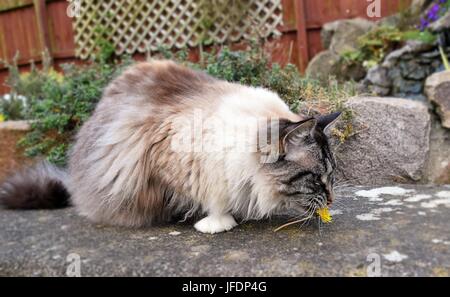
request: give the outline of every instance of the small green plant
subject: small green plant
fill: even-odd
[[[19,95],[25,97],[27,102],[20,114],[22,118],[33,120],[32,129],[19,143],[24,149],[26,155],[30,157],[45,156],[51,162],[61,165],[65,165],[66,154],[74,135],[80,127],[92,113],[98,101],[105,86],[125,67],[130,64],[131,60],[125,57],[122,61],[111,60],[108,54],[100,49],[99,55],[89,64],[82,66],[71,64],[62,65],[62,73],[57,72],[52,68],[50,60],[44,60],[43,67],[39,69],[33,66],[30,72],[20,73],[16,63],[8,64],[9,72],[7,83],[11,89],[11,93],[15,96]],[[110,46],[105,46],[104,50],[110,52]],[[9,119],[13,118],[6,112],[2,111]]]
[[[25,102],[26,98],[22,96],[18,96],[13,94],[8,94],[0,98],[0,115],[2,116],[2,120],[22,120],[24,117]]]
[[[263,46],[254,40],[246,50],[238,50],[234,51],[227,47],[223,47],[218,51],[204,52],[205,63],[194,63],[178,58],[186,56],[183,51],[174,54],[169,51],[164,51],[164,58],[173,59],[185,64],[189,67],[205,71],[212,76],[232,82],[236,82],[247,85],[264,87],[277,93],[290,107],[294,112],[303,111],[311,111],[316,109],[321,112],[329,112],[345,109],[343,103],[346,98],[356,95],[356,84],[351,82],[345,83],[339,83],[336,79],[331,78],[325,83],[321,81],[304,76],[300,73],[295,65],[289,64],[282,66],[276,63],[270,63],[270,58],[262,51]]]
[[[402,45],[405,41],[412,40],[417,40],[426,43],[432,43],[436,41],[436,36],[428,31],[421,31],[417,29],[402,30],[397,27],[385,26],[380,26],[360,37],[358,40],[359,45],[357,50],[346,52],[342,55],[344,61],[361,63],[365,67],[368,69],[380,63],[388,53]]]
[[[219,52],[213,51],[204,53],[205,63],[191,63],[178,57],[186,57],[183,51],[174,54],[169,51],[164,51],[165,58],[174,59],[191,67],[202,70],[217,78],[248,85],[264,87],[277,93],[290,107],[292,111],[310,115],[338,111],[343,111],[342,123],[335,134],[339,133],[339,139],[343,142],[351,135],[345,131],[352,131],[352,111],[343,104],[350,97],[357,95],[357,88],[354,82],[341,83],[335,78],[331,77],[325,82],[303,76],[293,64],[282,66],[276,63],[269,63],[270,59],[264,53],[262,44],[257,41],[252,41],[247,50],[233,51],[224,46]]]

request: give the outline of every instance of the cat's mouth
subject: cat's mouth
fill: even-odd
[[[288,201],[285,207],[294,212],[296,218],[312,218],[316,215],[318,211],[323,209],[328,208],[327,201],[326,199],[319,199],[315,198],[310,200],[306,199],[301,199],[292,201]]]
[[[332,222],[332,218],[328,208],[327,206],[318,208],[313,206],[311,206],[312,211],[306,210],[308,211],[304,212],[304,216],[299,217],[295,218],[291,221],[279,227],[274,230],[276,232],[284,228],[295,224],[306,223],[316,217],[320,219],[320,222],[324,223],[328,223]]]

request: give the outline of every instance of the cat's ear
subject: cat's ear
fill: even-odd
[[[317,119],[312,118],[298,123],[293,123],[288,126],[282,134],[282,146],[285,152],[287,152],[291,146],[301,146],[304,144],[305,140],[308,136],[312,135],[313,131],[316,127],[317,123]]]
[[[328,134],[329,131],[339,119],[342,113],[340,112],[337,112],[326,115],[324,115],[317,117],[317,127],[321,128],[324,133],[327,134]]]

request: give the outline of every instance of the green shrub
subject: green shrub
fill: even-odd
[[[34,120],[33,129],[19,144],[25,148],[25,154],[30,157],[45,156],[49,161],[63,166],[66,161],[66,155],[74,135],[91,114],[100,98],[104,87],[126,67],[132,63],[130,59],[125,58],[120,62],[111,57],[111,47],[102,43],[101,54],[88,65],[82,66],[67,64],[62,66],[63,70],[62,75],[55,72],[51,66],[46,64],[40,69],[33,67],[29,73],[20,74],[16,65],[9,65],[10,73],[8,83],[11,87],[14,94],[18,94],[26,96],[28,104],[23,113],[25,118]],[[161,47],[159,55],[167,59],[174,59],[190,67],[204,70],[212,76],[234,82],[255,86],[262,86],[278,93],[289,105],[293,111],[302,110],[308,112],[315,110],[322,112],[343,110],[343,103],[346,98],[355,94],[355,87],[351,84],[341,85],[331,78],[328,84],[324,85],[317,81],[302,76],[294,65],[281,66],[277,64],[270,64],[268,57],[261,51],[262,46],[254,44],[246,51],[232,51],[226,47],[218,52],[204,52],[200,63],[192,63],[187,60],[188,53],[184,50],[173,53]],[[346,119],[350,118],[351,112],[346,109]]]
[[[428,31],[421,31],[417,29],[401,29],[397,27],[387,26],[380,26],[358,38],[358,49],[352,51],[346,52],[342,55],[344,59],[349,62],[355,62],[360,63],[368,69],[380,63],[387,54],[399,47],[406,41],[411,40],[415,40],[427,43],[432,43],[436,41],[436,36]]]
[[[204,63],[191,63],[179,58],[187,56],[182,52],[178,52],[174,55],[164,50],[164,58],[173,59],[185,64],[190,67],[203,70],[212,76],[232,82],[255,86],[262,86],[277,93],[291,108],[295,112],[308,110],[310,112],[318,111],[323,112],[331,112],[339,110],[345,111],[347,120],[351,118],[350,111],[345,109],[343,104],[346,99],[357,94],[356,86],[353,82],[341,83],[331,76],[328,81],[324,82],[301,75],[295,65],[289,64],[283,67],[276,63],[270,63],[268,58],[262,50],[263,46],[256,42],[252,42],[247,50],[233,51],[226,47],[223,48],[217,53],[213,51],[209,53],[204,53]]]
[[[33,66],[30,72],[19,74],[17,64],[8,65],[10,72],[7,82],[11,88],[13,94],[19,94],[27,97],[27,104],[22,113],[24,118],[33,120],[32,131],[18,143],[25,148],[25,154],[30,157],[46,156],[49,161],[61,165],[65,165],[66,153],[73,136],[92,112],[101,96],[102,90],[125,66],[130,64],[130,60],[126,59],[122,62],[107,63],[102,61],[82,66],[71,64],[64,64],[62,73],[57,72],[46,62],[41,70]]]
[[[24,105],[25,97],[19,96],[13,94],[9,94],[2,97],[0,97],[0,118],[1,116],[0,122],[4,120],[20,120],[24,118],[24,111],[25,107]]]

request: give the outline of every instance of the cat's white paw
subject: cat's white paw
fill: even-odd
[[[203,233],[207,233],[212,234],[218,233],[231,230],[234,227],[238,225],[232,216],[227,214],[228,215],[214,216],[208,216],[204,218],[197,222],[194,226],[195,229]]]

